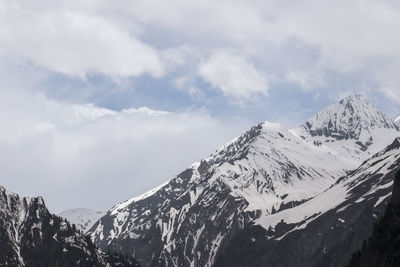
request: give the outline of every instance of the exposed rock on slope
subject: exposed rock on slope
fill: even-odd
[[[394,120],[395,124],[399,127],[397,128],[400,128],[400,116],[399,116]]]
[[[373,267],[377,266],[384,267],[391,267],[400,266],[400,172],[398,172],[395,178],[393,189],[393,195],[384,215],[374,227],[372,235],[368,240],[368,242],[363,244],[361,251],[354,253],[350,262],[349,267]]]
[[[384,138],[382,140],[382,135],[386,135],[392,141],[398,134],[399,127],[389,118],[382,112],[377,109],[364,98],[360,95],[352,95],[343,99],[338,103],[330,106],[315,115],[302,125],[294,130],[297,134],[309,140],[322,144],[327,143],[344,157],[349,157],[354,159],[365,160],[387,145],[388,139]],[[342,142],[334,142],[338,140],[342,140]]]
[[[125,261],[115,256],[111,257],[96,249],[89,237],[85,236],[77,231],[69,222],[57,216],[50,214],[45,205],[42,197],[32,198],[20,198],[17,194],[9,192],[0,186],[0,265],[14,266],[111,266],[109,262],[114,262],[123,266],[135,266],[134,262],[129,260]]]
[[[131,199],[117,205],[98,221],[89,232],[94,242],[104,249],[111,248],[134,256],[147,266],[165,265],[170,266],[210,266],[214,264],[221,247],[225,247],[231,238],[260,219],[284,212],[290,213],[292,208],[311,199],[328,188],[341,176],[345,175],[346,171],[354,169],[363,161],[389,144],[399,133],[396,125],[360,96],[356,95],[345,99],[334,107],[328,107],[309,121],[310,127],[301,126],[295,129],[288,130],[279,125],[267,122],[258,124],[205,159],[192,165],[186,170],[161,186],[142,195]],[[318,128],[324,128],[325,120],[330,131],[327,135],[319,134]],[[329,121],[334,122],[335,132],[330,125]],[[363,141],[366,135],[368,140],[368,144]]]
[[[369,234],[373,225],[384,212],[391,195],[394,176],[400,169],[400,138],[397,138],[391,145],[365,162],[354,171],[338,180],[333,186],[310,200],[289,210],[282,211],[272,215],[259,218],[255,223],[234,236],[221,251],[215,266],[336,266],[344,266],[349,261],[352,252],[360,248],[363,241]]]
[[[62,212],[57,215],[64,218],[65,218],[71,223],[76,225],[77,229],[83,231],[84,233],[91,228],[94,224],[99,219],[104,215],[105,215],[105,212],[101,211],[97,211],[89,209],[83,208],[78,208],[76,209],[70,209]]]

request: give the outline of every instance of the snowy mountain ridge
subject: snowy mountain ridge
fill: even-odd
[[[92,238],[101,248],[110,248],[134,255],[147,266],[161,265],[172,266],[210,266],[214,264],[219,250],[229,237],[258,219],[288,210],[314,197],[330,187],[337,179],[392,142],[399,133],[396,125],[359,95],[355,95],[347,98],[315,115],[305,124],[297,128],[289,130],[278,124],[266,122],[258,124],[205,159],[193,164],[187,169],[161,186],[138,197],[133,198],[115,206],[89,230]]]
[[[388,173],[397,166],[400,161],[400,136],[394,142],[384,150],[379,152],[367,160],[359,167],[353,171],[350,176],[345,176],[337,181],[333,186],[319,194],[305,203],[286,211],[280,212],[270,216],[263,216],[256,221],[265,228],[273,230],[278,223],[294,224],[301,223],[295,227],[306,227],[307,224],[316,219],[322,214],[329,210],[334,209],[344,202],[352,198],[354,202],[360,202],[368,198],[379,190],[390,188],[393,184],[393,180],[377,179],[376,183],[371,186],[369,190],[357,196],[351,191],[362,184],[369,177],[374,175],[378,176],[382,176]],[[389,189],[387,193],[376,199],[374,207],[378,206],[382,201],[392,195]]]
[[[398,116],[394,121],[396,125],[400,128],[400,116]]]
[[[361,248],[363,242],[372,232],[374,224],[383,215],[392,194],[392,184],[400,172],[400,138],[396,138],[394,142],[364,162],[355,170],[342,177],[333,185],[313,198],[297,206],[266,216],[256,219],[254,224],[249,225],[233,235],[220,252],[214,266],[264,266],[267,262],[269,266],[283,267],[312,266],[347,266],[353,252]]]
[[[338,103],[329,106],[309,119],[306,123],[294,129],[293,132],[304,138],[317,144],[326,144],[332,148],[343,157],[347,157],[350,159],[356,159],[358,163],[365,160],[379,151],[388,144],[388,140],[392,141],[398,135],[399,127],[389,118],[382,112],[377,109],[362,96],[357,94],[343,99]],[[386,134],[386,139],[381,136]]]
[[[78,208],[74,209],[69,209],[62,212],[57,215],[64,218],[65,218],[71,223],[76,225],[77,229],[78,229],[85,233],[85,232],[93,226],[96,221],[102,217],[105,213],[104,211],[96,211],[91,209],[83,208]]]
[[[364,141],[373,130],[378,128],[391,129],[397,128],[394,122],[383,113],[377,109],[367,100],[361,95],[357,94],[346,97],[338,103],[329,106],[320,112],[313,116],[304,124],[300,127],[309,132],[311,136],[320,136],[331,137],[335,139],[350,139],[348,138]]]

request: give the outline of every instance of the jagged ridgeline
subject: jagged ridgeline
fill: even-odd
[[[196,162],[164,184],[140,196],[132,198],[115,206],[89,230],[92,240],[103,250],[111,249],[133,256],[145,266],[208,266],[240,263],[243,267],[257,261],[258,266],[329,266],[329,262],[341,267],[350,257],[350,253],[359,247],[375,221],[381,216],[391,192],[392,172],[396,167],[387,168],[398,160],[399,149],[386,149],[399,135],[399,126],[360,95],[352,95],[323,110],[295,129],[286,129],[280,124],[265,122],[256,125],[203,160]],[[347,242],[347,252],[340,248],[341,242]]]
[[[92,227],[95,222],[103,216],[104,216],[105,212],[101,211],[97,211],[89,209],[81,208],[77,208],[75,209],[69,209],[57,214],[59,216],[65,218],[70,222],[76,225],[76,228],[84,232],[85,233]]]
[[[48,211],[41,197],[30,198],[26,197],[22,198],[0,186],[0,266],[38,266],[36,267],[48,266],[138,266],[135,260],[118,253],[105,253],[100,251],[92,242],[89,237],[76,229],[75,225],[71,225],[67,220],[52,214]]]
[[[270,216],[264,216],[232,237],[222,249],[214,266],[269,266],[344,266],[349,262],[352,252],[356,251],[370,234],[374,224],[384,213],[392,192],[392,186],[395,175],[400,169],[400,138],[396,138],[392,144],[366,161],[358,168],[347,175],[342,177],[328,189],[301,205]]]

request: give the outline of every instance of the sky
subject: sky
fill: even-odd
[[[400,8],[399,1],[242,1],[178,0],[162,1],[106,0],[64,1],[55,0],[15,1],[0,0],[0,161],[0,185],[24,196],[43,196],[49,209],[54,212],[80,207],[106,210],[118,203],[142,193],[170,179],[194,162],[206,157],[222,145],[260,121],[280,122],[288,128],[297,126],[325,107],[352,93],[361,93],[392,119],[400,114]]]

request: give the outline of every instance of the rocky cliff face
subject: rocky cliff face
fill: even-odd
[[[0,265],[13,266],[110,266],[111,262],[117,263],[121,266],[136,266],[133,260],[123,260],[117,257],[107,255],[96,248],[88,237],[77,231],[74,226],[64,219],[49,213],[41,197],[33,198],[22,198],[0,186]]]
[[[361,250],[354,253],[348,266],[351,267],[356,267],[391,266],[400,266],[400,190],[400,172],[397,172],[394,182],[392,198],[386,210],[384,215],[374,227],[372,234],[368,239],[364,240]]]
[[[274,229],[274,238],[281,237],[292,228],[281,223],[277,229],[274,225],[280,222],[267,222],[266,218],[277,218],[278,214],[297,214],[294,208],[311,200],[326,190],[341,177],[393,141],[399,134],[397,126],[362,98],[356,95],[343,100],[334,107],[329,107],[307,123],[295,129],[286,129],[280,125],[266,122],[258,124],[205,159],[195,163],[187,169],[166,183],[138,197],[133,198],[117,205],[95,224],[89,232],[94,242],[104,249],[111,248],[136,257],[146,266],[210,266],[216,263],[223,248],[227,248],[233,239],[245,229],[257,223],[265,231]],[[333,195],[327,205],[332,208],[335,199]],[[324,129],[325,125],[330,132],[325,135],[324,130],[319,134],[319,129]],[[369,141],[368,146],[364,141],[365,135]],[[278,231],[281,225],[287,231]]]
[[[361,95],[353,95],[343,99],[338,103],[330,106],[325,109],[311,118],[304,124],[301,127],[313,136],[320,136],[331,137],[335,139],[352,139],[359,140],[366,137],[369,138],[368,133],[372,133],[374,129],[381,128],[392,129],[397,127],[394,122],[385,115],[385,114],[378,110]]]
[[[361,247],[362,242],[370,233],[374,224],[383,214],[390,199],[394,177],[400,171],[400,138],[397,138],[391,145],[365,162],[358,168],[348,175],[342,177],[331,187],[313,198],[293,208],[268,216],[263,216],[256,220],[254,224],[244,229],[229,240],[221,250],[215,266],[345,266],[349,261],[352,253]]]
[[[371,156],[388,144],[388,140],[392,141],[398,134],[399,126],[382,112],[377,109],[371,104],[361,95],[352,95],[343,99],[339,102],[328,107],[313,116],[305,123],[294,130],[297,134],[302,136],[307,139],[320,144],[328,143],[339,153],[344,157],[348,156],[363,161]],[[382,138],[382,135],[386,135],[388,139]],[[341,142],[336,141],[341,140]]]

